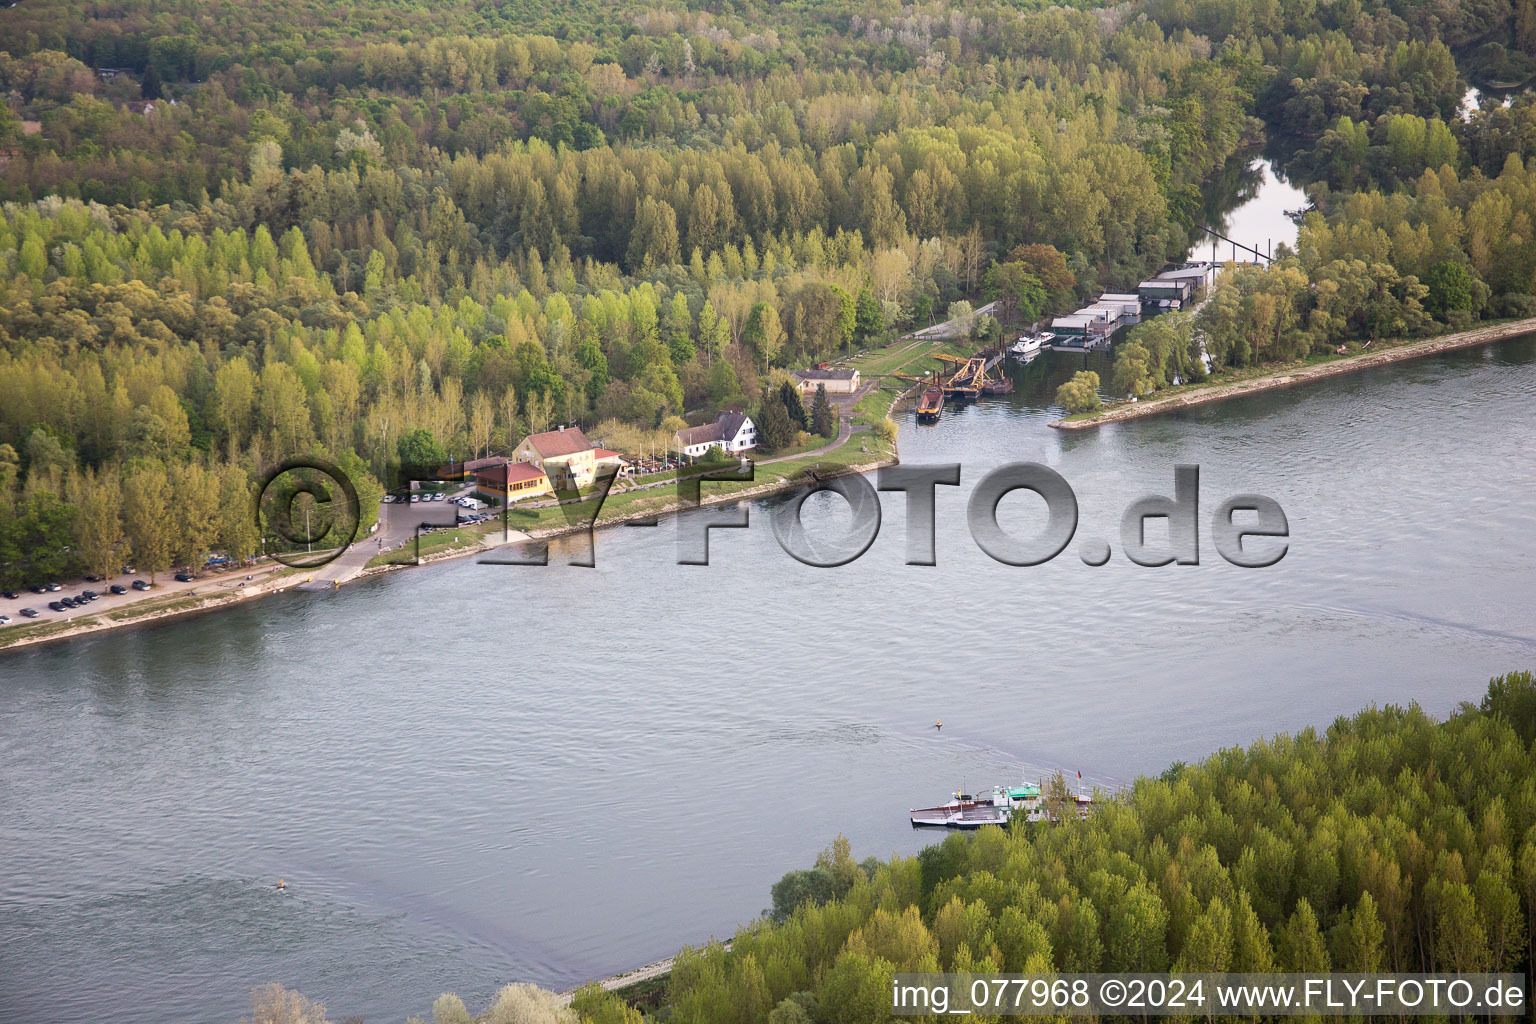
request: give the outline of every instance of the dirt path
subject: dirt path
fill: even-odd
[[[1086,430],[1106,424],[1151,416],[1391,363],[1483,344],[1536,331],[1536,317],[1421,340],[1366,352],[1324,363],[1279,370],[1263,376],[1227,384],[1216,384],[1163,398],[1154,398],[1108,409],[1094,416],[1078,420],[1062,420],[1051,423],[1052,427],[1065,430]]]

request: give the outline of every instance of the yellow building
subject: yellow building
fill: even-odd
[[[627,467],[617,452],[595,448],[577,426],[558,430],[531,434],[516,447],[511,456],[513,463],[525,463],[545,473],[555,491],[590,487],[600,473],[608,472],[612,468],[622,472]]]
[[[551,488],[544,472],[528,463],[514,463],[502,458],[476,469],[474,473],[476,491],[503,503],[508,504],[520,499],[551,493]]]

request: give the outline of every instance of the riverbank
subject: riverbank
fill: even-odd
[[[557,993],[558,1002],[569,1006],[577,992],[593,984],[604,991],[618,993],[628,1001],[644,996],[647,990],[662,991],[674,968],[677,955],[656,962],[628,970],[606,978],[590,981],[575,989]],[[726,953],[730,950],[732,942],[728,940],[720,944]]]
[[[711,481],[701,487],[700,501],[696,504],[673,499],[649,499],[643,508],[600,516],[595,523],[579,523],[520,531],[510,530],[516,536],[504,537],[495,531],[483,535],[491,542],[431,552],[414,561],[369,566],[351,579],[339,582],[338,587],[391,572],[491,553],[499,549],[580,534],[589,530],[598,531],[701,507],[708,507],[765,497],[795,489],[807,481],[796,472],[743,488],[709,495],[708,486],[728,486],[729,482]],[[867,473],[898,463],[898,458],[893,454],[873,460],[841,464],[806,462],[826,468],[818,476],[823,479]]]
[[[1463,348],[1475,347],[1536,331],[1536,318],[1527,318],[1368,350],[1315,363],[1289,363],[1266,370],[1258,375],[1240,380],[1182,386],[1173,394],[1118,404],[1097,412],[1068,417],[1051,423],[1051,427],[1064,430],[1086,430],[1106,424],[1152,416],[1337,375]]]
[[[263,576],[243,585],[236,583],[243,573],[232,573],[225,578],[200,581],[198,586],[179,592],[149,596],[97,612],[59,620],[18,624],[0,628],[0,655],[12,650],[128,626],[135,626],[171,618],[202,614],[302,585],[313,576],[308,570],[281,568],[267,571]]]
[[[310,570],[292,569],[269,570],[265,577],[237,586],[242,573],[198,582],[198,586],[184,591],[139,599],[95,613],[65,619],[0,627],[0,653],[107,630],[210,612],[261,596],[300,587],[317,578],[325,581],[327,591],[393,571],[486,554],[503,548],[619,526],[704,506],[713,506],[764,497],[794,489],[805,483],[804,471],[815,466],[821,478],[868,473],[898,462],[894,441],[888,453],[877,439],[873,451],[865,451],[872,433],[865,424],[849,432],[835,452],[820,449],[770,463],[772,478],[740,483],[713,481],[701,486],[699,504],[686,503],[673,496],[627,493],[611,497],[597,523],[558,524],[521,530],[489,530],[477,544],[429,552],[418,559],[392,564],[372,564],[342,579],[328,580],[325,565]],[[548,519],[564,518],[558,509],[546,509]]]

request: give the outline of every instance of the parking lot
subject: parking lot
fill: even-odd
[[[0,596],[0,617],[8,618],[10,622],[0,624],[1,629],[33,622],[48,622],[111,611],[144,600],[178,593],[207,592],[212,588],[236,588],[261,579],[281,566],[262,561],[257,567],[196,574],[191,581],[174,580],[175,569],[158,575],[153,586],[145,590],[133,589],[135,580],[148,584],[148,573],[124,573],[99,581],[88,581],[80,577],[57,581],[58,590],[35,593],[30,589],[19,590],[14,598]],[[88,589],[99,596],[74,608],[50,609],[49,604],[67,597],[75,599]],[[28,607],[38,614],[34,617],[24,616],[21,611]],[[110,588],[115,585],[124,588],[125,594],[113,594]]]

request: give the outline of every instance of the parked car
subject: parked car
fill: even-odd
[[[7,599],[14,600],[19,598],[19,593],[12,591],[5,591],[2,596]]]
[[[394,495],[386,494],[382,498],[383,503],[394,503],[396,499]]]
[[[81,592],[80,597],[88,601],[93,601],[99,598],[99,593],[93,590],[87,589]]]
[[[120,571],[124,574],[136,574],[136,569],[129,565],[123,565]]]
[[[28,618],[36,618],[39,614],[35,609],[28,607],[20,609],[19,614]]]
[[[83,576],[84,581],[93,583],[104,581],[102,576],[91,574]]]
[[[0,626],[7,625],[12,621],[9,615],[0,614]]]
[[[179,582],[191,582],[195,580],[194,574],[187,572],[179,572],[174,575],[174,579]]]
[[[64,605],[59,601],[55,600],[48,603],[47,607],[52,611],[59,612],[64,611]]]
[[[139,591],[146,591],[154,585],[147,581],[140,579],[132,582],[132,589]]]
[[[122,595],[128,592],[127,588],[119,584],[112,584],[109,588],[110,593],[116,595]]]
[[[62,586],[57,583],[51,583],[44,585],[47,592],[58,592],[62,590]]]

